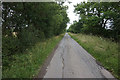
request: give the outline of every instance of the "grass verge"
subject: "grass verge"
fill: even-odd
[[[96,58],[96,60],[100,62],[102,66],[103,66],[113,74],[116,78],[120,79],[120,77],[118,73],[118,44],[114,42],[111,41],[111,40],[96,36],[81,34],[77,34],[69,33],[70,36],[75,40],[86,50],[94,57]]]
[[[38,74],[39,70],[39,69],[42,65],[43,63],[52,51],[54,48],[62,38],[63,36],[63,34],[55,37],[53,37],[51,38],[42,42],[40,42],[36,44],[30,49],[26,49],[28,50],[24,53],[22,54],[18,54],[11,56],[14,57],[14,61],[12,62],[13,63],[9,62],[10,67],[3,70],[2,73],[2,77],[5,78],[32,78]]]

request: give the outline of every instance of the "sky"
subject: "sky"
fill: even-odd
[[[75,10],[74,5],[76,5],[84,1],[87,2],[87,0],[65,0],[67,1],[63,4],[65,5],[69,6],[68,7],[67,13],[70,20],[71,21],[67,24],[67,28],[65,29],[69,29],[70,25],[74,23],[72,22],[76,20],[77,22],[79,19],[79,15],[75,13],[74,12],[74,8]],[[110,25],[110,21],[107,21],[106,28],[106,29],[110,29],[111,23]],[[68,1],[72,2],[69,4]]]
[[[88,1],[86,0],[68,0],[72,3],[69,4],[67,0],[64,4],[65,5],[69,6],[68,7],[67,13],[70,20],[71,21],[67,24],[67,28],[65,29],[68,29],[69,28],[72,23],[73,25],[73,21],[76,21],[74,20],[78,21],[79,17],[79,15],[75,13],[74,12],[74,8],[75,10],[74,5],[78,5],[76,4],[84,1]]]

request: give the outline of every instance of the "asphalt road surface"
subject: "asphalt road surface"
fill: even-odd
[[[47,71],[45,75],[44,74],[44,78],[115,78],[109,73],[111,72],[109,72],[97,63],[95,59],[85,50],[74,40],[66,33],[64,37],[61,41],[57,49],[56,50],[54,55],[48,66],[46,71]]]

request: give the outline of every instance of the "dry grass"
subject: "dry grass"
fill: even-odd
[[[120,79],[119,75],[118,74],[118,43],[112,42],[111,40],[96,36],[81,34],[77,34],[69,33],[73,39],[74,39],[85,49],[100,62],[101,62],[102,65],[112,73],[115,77]]]

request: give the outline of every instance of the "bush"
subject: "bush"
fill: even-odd
[[[2,53],[3,57],[5,56],[9,56],[14,54],[19,51],[20,46],[20,42],[19,39],[11,36],[4,37],[3,35],[2,40],[2,49],[3,53],[2,51],[3,55]]]

